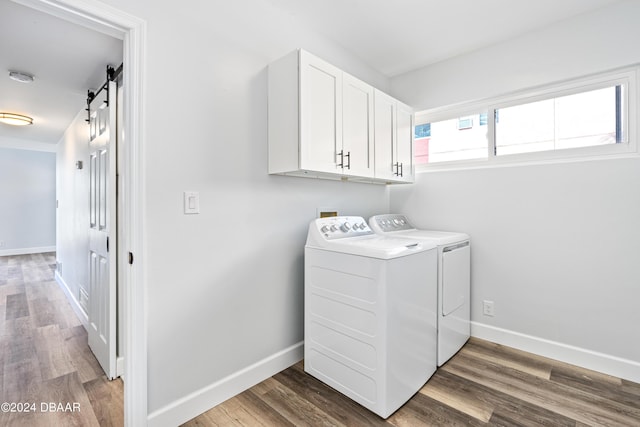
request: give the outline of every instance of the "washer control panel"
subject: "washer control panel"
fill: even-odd
[[[387,215],[378,215],[371,218],[372,226],[373,227],[382,232],[388,232],[406,230],[411,230],[415,228],[410,224],[408,220],[404,215],[394,214],[389,214]]]
[[[350,216],[338,216],[336,217],[316,218],[314,225],[318,232],[324,239],[329,240],[373,234],[373,232],[366,222],[362,217]]]

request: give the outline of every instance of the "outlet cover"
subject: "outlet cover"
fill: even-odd
[[[483,300],[483,315],[492,317],[495,316],[494,303],[493,301],[485,300]]]
[[[333,207],[321,207],[317,208],[317,218],[321,218],[332,217],[338,216],[338,209]]]

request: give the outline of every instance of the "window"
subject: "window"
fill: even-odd
[[[431,135],[431,127],[429,123],[424,124],[415,126],[415,138],[423,138],[430,137]]]
[[[562,84],[451,108],[436,109],[416,114],[415,148],[416,164],[428,165],[437,163],[478,161],[491,162],[502,162],[635,152],[636,143],[629,134],[634,128],[636,79],[637,67]]]
[[[620,143],[624,141],[620,126],[623,118],[622,99],[620,95],[625,89],[621,84],[600,89],[499,109],[500,117],[495,124],[495,152],[497,156],[509,154],[566,149]]]
[[[426,124],[429,128],[429,135],[418,137],[417,131],[415,142],[415,164],[422,164],[461,160],[480,159],[487,157],[487,149],[488,143],[486,126],[474,125],[480,123],[480,113]]]
[[[464,117],[458,118],[458,130],[470,129],[473,128],[473,116],[466,116],[468,117]]]
[[[416,163],[426,164],[429,163],[428,154],[429,141],[431,136],[431,123],[424,123],[426,124],[421,124],[414,127],[415,130],[414,135],[414,158]]]

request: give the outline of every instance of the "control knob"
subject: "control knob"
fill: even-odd
[[[351,225],[347,222],[345,222],[341,225],[340,229],[344,232],[348,232],[351,228]]]
[[[329,227],[327,225],[323,225],[325,226],[322,226],[320,231],[323,233],[327,233],[329,231]]]

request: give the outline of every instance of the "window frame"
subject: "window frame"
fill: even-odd
[[[636,65],[615,70],[527,89],[483,100],[461,103],[449,106],[435,108],[415,113],[414,126],[463,117],[474,114],[487,114],[487,157],[478,159],[447,161],[423,164],[416,164],[416,172],[424,172],[433,170],[478,168],[529,163],[537,163],[605,158],[613,156],[629,156],[638,155],[637,137],[638,133],[638,99],[639,95],[637,83],[640,79],[640,65]],[[623,141],[615,144],[520,153],[496,155],[495,111],[499,109],[596,90],[622,84],[622,129]]]

